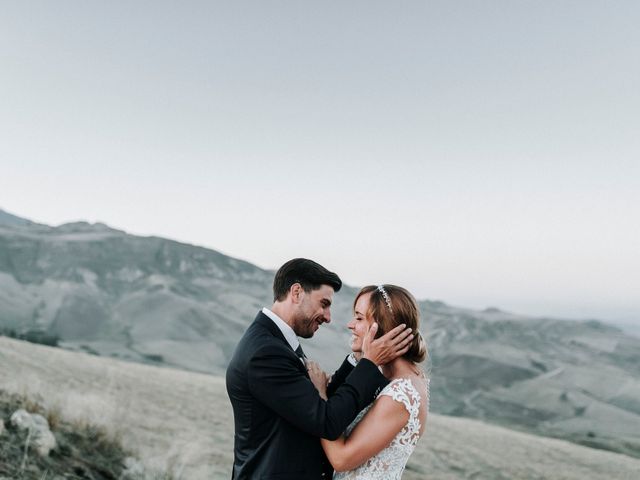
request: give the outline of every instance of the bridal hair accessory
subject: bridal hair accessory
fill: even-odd
[[[388,308],[390,312],[394,312],[393,311],[389,295],[388,294],[383,285],[379,285],[378,284],[377,289],[381,293]]]

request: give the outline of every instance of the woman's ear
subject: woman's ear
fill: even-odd
[[[380,328],[378,328],[375,335],[374,339],[377,339],[384,335],[385,332]]]
[[[384,333],[380,327],[379,323],[376,320],[373,316],[368,316],[368,318],[367,319],[370,327],[374,324],[376,324],[375,334],[372,340],[376,339],[381,337]]]

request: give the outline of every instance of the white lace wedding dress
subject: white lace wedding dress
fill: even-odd
[[[355,469],[343,472],[334,472],[333,480],[400,480],[406,464],[420,437],[421,424],[419,417],[421,402],[421,396],[410,379],[404,378],[393,379],[379,394],[386,395],[403,404],[409,413],[409,418],[406,424],[386,448]],[[359,422],[373,405],[373,403],[361,411],[344,433],[348,437]],[[426,379],[427,396],[425,400],[427,410],[429,403],[429,379]]]

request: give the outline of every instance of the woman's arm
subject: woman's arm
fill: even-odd
[[[321,443],[327,457],[336,471],[344,471],[354,469],[387,447],[406,424],[409,418],[409,413],[403,404],[387,396],[382,396],[377,399],[372,407],[358,424],[347,439],[343,436],[334,441],[321,439]]]

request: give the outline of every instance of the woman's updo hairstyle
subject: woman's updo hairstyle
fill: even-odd
[[[397,326],[404,323],[415,335],[409,349],[402,357],[416,363],[422,362],[427,358],[428,350],[426,343],[419,331],[420,316],[416,300],[406,289],[393,285],[386,284],[377,286],[372,285],[363,287],[357,295],[354,301],[354,310],[357,300],[364,294],[371,293],[369,308],[365,314],[366,318],[375,320],[379,326],[376,337],[380,337]]]

